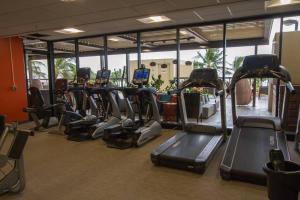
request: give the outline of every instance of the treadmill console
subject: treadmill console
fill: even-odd
[[[66,79],[56,79],[55,84],[55,86],[56,90],[65,91],[69,90],[68,89],[68,80]]]
[[[146,85],[148,84],[150,75],[150,69],[142,68],[140,69],[136,69],[134,72],[132,83],[139,86]]]
[[[109,70],[100,70],[97,72],[96,79],[96,84],[103,85],[107,85],[109,82],[111,71]]]
[[[77,83],[83,83],[87,82],[90,78],[91,69],[89,68],[79,68],[77,71]]]

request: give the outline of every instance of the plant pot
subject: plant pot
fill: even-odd
[[[267,163],[264,167],[263,169],[267,175],[268,189],[268,196],[270,200],[298,200],[298,193],[300,189],[300,166],[297,164],[293,162],[289,161],[284,161],[285,170],[281,171],[275,171],[273,167],[271,162]]]
[[[198,93],[184,93],[185,104],[186,108],[187,117],[190,118],[197,118],[199,115],[199,110],[201,99],[201,95]]]
[[[242,79],[236,83],[236,104],[239,105],[247,105],[251,102],[252,92],[250,83],[248,79]]]

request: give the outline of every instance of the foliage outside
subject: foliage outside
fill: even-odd
[[[193,65],[194,69],[212,68],[217,70],[219,74],[222,74],[223,66],[223,51],[219,50],[221,49],[212,48],[208,48],[210,49],[205,49],[205,53],[198,51],[196,56],[194,58]],[[225,68],[225,74],[231,74],[231,69],[226,67]]]
[[[157,91],[161,91],[161,87],[164,83],[163,79],[162,81],[162,76],[160,75],[159,74],[157,78],[155,78],[152,74],[152,81],[150,82],[150,86],[156,88]]]

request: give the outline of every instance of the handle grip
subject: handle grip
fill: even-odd
[[[296,91],[293,86],[291,82],[290,81],[286,83],[286,86],[287,88],[291,94],[295,94],[296,92]]]

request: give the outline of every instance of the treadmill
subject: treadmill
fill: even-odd
[[[156,165],[161,165],[190,171],[203,174],[209,162],[223,141],[227,131],[226,125],[225,96],[223,82],[218,78],[218,74],[216,69],[205,68],[207,69],[194,69],[191,74],[188,80],[183,83],[180,89],[178,89],[179,104],[181,120],[183,128],[183,132],[180,132],[165,142],[152,152],[151,157],[152,162]],[[191,87],[214,88],[217,90],[216,95],[220,96],[221,122],[221,126],[214,126],[202,124],[197,124],[189,122],[188,121],[184,97],[184,92],[186,88],[191,88]]]
[[[280,65],[276,55],[255,55],[245,57],[242,67],[235,72],[232,78],[231,84],[227,90],[230,91],[232,100],[232,114],[234,127],[227,145],[223,159],[220,166],[220,173],[222,178],[226,180],[233,179],[261,185],[266,185],[266,175],[263,170],[263,166],[269,161],[269,152],[271,149],[278,148],[283,152],[285,160],[290,160],[290,157],[285,134],[282,128],[282,123],[285,123],[280,119],[286,119],[286,114],[288,106],[288,98],[290,94],[295,92],[291,82],[290,76],[286,69]],[[285,83],[286,87],[283,104],[282,118],[274,117],[250,116],[241,116],[237,117],[236,109],[235,86],[238,81],[247,78],[275,78]]]

